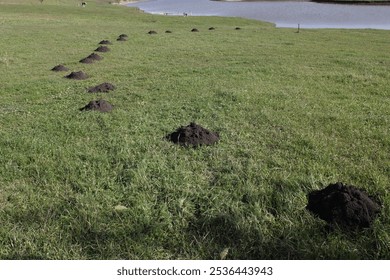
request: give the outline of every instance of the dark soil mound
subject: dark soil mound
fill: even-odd
[[[91,64],[95,62],[95,60],[91,58],[85,57],[87,58],[84,58],[79,61],[80,63]]]
[[[87,105],[82,108],[80,108],[81,111],[88,110],[96,110],[102,112],[110,112],[113,108],[111,104],[104,100],[97,100],[95,101],[90,101]]]
[[[178,128],[175,132],[167,135],[166,138],[176,144],[179,144],[185,146],[192,146],[194,147],[202,145],[209,145],[213,144],[218,141],[220,137],[218,133],[212,132],[200,126],[195,123],[191,123],[187,126]]]
[[[58,65],[52,68],[51,70],[54,71],[58,72],[61,71],[68,71],[70,70],[66,67],[60,64],[61,65]]]
[[[80,71],[76,72],[71,72],[69,75],[65,76],[65,78],[79,80],[83,80],[88,78],[88,77],[84,72]]]
[[[308,196],[308,204],[306,208],[313,213],[329,223],[331,225],[337,225],[343,228],[349,228],[353,229],[369,227],[377,215],[380,211],[381,206],[363,191],[351,186],[339,182],[335,184],[332,184],[321,190],[311,192]]]
[[[210,27],[209,30],[215,30],[215,28],[214,27]]]
[[[100,46],[96,49],[95,50],[95,51],[100,52],[108,52],[111,50],[106,46]]]
[[[127,41],[127,37],[119,37],[118,36],[117,41]]]
[[[128,35],[126,34],[120,34],[118,37],[128,38]]]
[[[166,30],[165,33],[172,33],[172,31],[168,30]]]
[[[115,86],[109,83],[103,83],[94,87],[89,88],[88,91],[90,93],[107,92],[108,92],[115,89]]]
[[[112,45],[112,43],[108,40],[103,40],[99,42],[99,44],[104,45]]]
[[[102,60],[103,58],[97,54],[93,53],[91,54],[86,58],[88,58],[94,60]]]
[[[194,28],[190,31],[193,32],[199,32],[199,30],[195,28]]]
[[[152,30],[147,33],[151,35],[153,34],[157,34],[157,32]]]
[[[241,30],[241,28],[240,27],[236,27],[235,30]]]

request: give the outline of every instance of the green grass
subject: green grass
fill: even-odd
[[[224,248],[230,248],[227,259],[390,259],[389,184],[390,60],[388,31],[364,30],[308,30],[276,29],[270,24],[235,18],[201,17],[174,17],[147,15],[130,8],[91,2],[83,9],[73,1],[33,2],[21,1],[18,5],[0,4],[0,220],[0,259],[217,259]],[[355,185],[379,196],[383,204],[382,213],[371,228],[353,234],[337,230],[327,233],[323,222],[306,211],[307,193],[337,181]],[[178,147],[165,140],[163,136],[192,121],[221,134],[221,141],[217,145],[193,149]],[[83,65],[77,62],[92,52],[104,38],[113,41],[112,51],[102,55],[105,59],[92,65]],[[112,113],[80,112],[79,108],[100,96],[116,106]],[[62,77],[68,73],[55,73],[49,70],[60,62],[74,71],[84,70],[91,77],[84,81],[71,81]],[[118,89],[108,94],[88,94],[85,89],[103,82],[113,83]],[[121,32],[129,35],[128,42],[115,42]],[[155,29],[159,34],[151,36],[146,33]],[[201,32],[191,33],[191,28],[198,28]],[[165,35],[167,28],[174,33]],[[216,31],[207,31],[213,25]]]

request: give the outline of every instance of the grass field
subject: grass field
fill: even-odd
[[[226,259],[390,259],[389,187],[390,183],[390,114],[390,40],[389,31],[363,30],[310,30],[276,29],[271,24],[236,18],[200,17],[173,17],[149,15],[130,8],[89,1],[86,8],[81,8],[76,1],[14,1],[0,0],[0,259],[219,259],[222,251],[229,248]],[[380,198],[383,205],[382,212],[371,228],[352,233],[340,230],[326,231],[324,222],[306,212],[307,194],[337,181],[355,185]],[[218,144],[195,149],[179,147],[165,140],[165,135],[192,121],[219,133],[221,137]],[[91,53],[104,38],[112,41],[111,52],[103,54],[104,60],[89,65],[77,62]],[[116,107],[111,113],[80,112],[79,107],[102,97]],[[67,74],[50,71],[56,64],[63,64],[73,71],[83,70],[91,77],[83,82],[62,78]],[[103,82],[111,82],[118,88],[111,93],[89,94],[85,89]],[[129,35],[129,41],[117,43],[116,38],[121,32]],[[146,34],[150,30],[158,31],[156,35]],[[189,32],[196,27],[200,32]]]

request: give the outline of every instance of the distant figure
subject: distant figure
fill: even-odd
[[[183,13],[183,16],[187,17],[189,15],[187,13]]]
[[[87,3],[86,2],[82,2],[81,5],[83,7],[85,7]]]

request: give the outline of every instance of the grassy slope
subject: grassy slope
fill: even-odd
[[[90,3],[86,9],[69,2],[56,5],[43,4],[1,5],[0,14],[0,97],[0,258],[89,259],[187,259],[214,259],[226,247],[230,247],[228,259],[390,258],[389,179],[389,82],[390,53],[386,51],[390,43],[388,31],[358,30],[305,30],[298,34],[290,29],[277,29],[261,22],[230,18],[167,17],[146,15],[129,8]],[[379,195],[384,204],[383,214],[370,229],[353,236],[337,231],[325,234],[322,222],[305,211],[307,193],[337,180],[359,186]],[[164,135],[193,120],[208,128],[219,132],[222,138],[217,145],[193,150],[177,147],[162,139]],[[105,60],[91,65],[81,65],[78,61],[92,52],[101,39],[113,40],[112,52],[103,55]],[[102,97],[116,106],[111,114],[81,113],[77,110],[91,100]],[[70,81],[49,70],[60,62],[75,71],[84,70],[91,76],[87,81]],[[117,91],[107,94],[87,94],[85,88],[109,81],[117,86]],[[130,38],[128,42],[115,42],[116,36],[126,32]],[[152,29],[160,32],[155,37],[145,33]],[[117,205],[128,207],[124,210],[114,210]],[[188,32],[194,27],[199,28],[199,33]],[[207,31],[210,26],[216,26],[216,31]],[[173,34],[163,34],[169,28]]]

